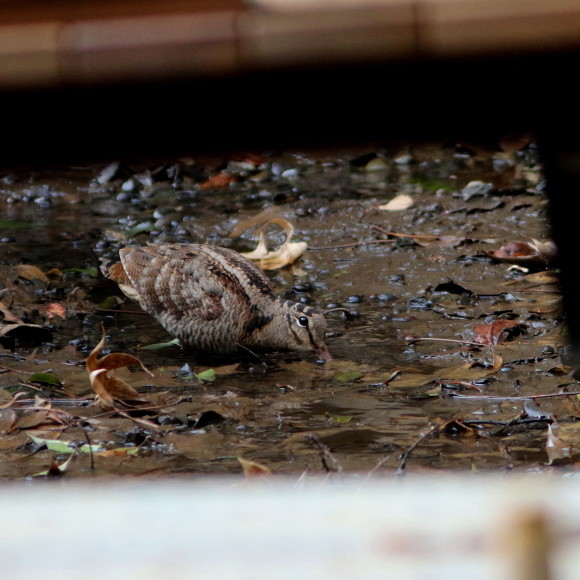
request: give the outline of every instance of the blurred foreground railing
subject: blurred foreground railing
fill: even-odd
[[[122,0],[118,2],[33,2],[3,2],[0,14],[0,88],[62,85],[180,78],[210,75],[231,75],[256,70],[293,66],[302,67],[362,62],[425,58],[432,59],[568,49],[580,47],[580,3],[574,0],[519,0],[365,0],[358,2],[339,0],[262,0],[244,3],[240,0],[145,2]]]
[[[404,579],[409,578],[491,580],[574,580],[580,576],[580,499],[577,482],[530,476],[523,478],[482,476],[436,477],[364,483],[364,478],[347,482],[307,479],[301,487],[290,481],[247,483],[232,480],[164,482],[158,481],[63,483],[3,486],[0,502],[4,522],[0,552],[3,577],[22,580],[32,578],[204,578],[268,580],[273,579]]]

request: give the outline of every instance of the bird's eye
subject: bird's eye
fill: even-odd
[[[297,318],[297,324],[302,327],[307,327],[308,325],[308,318],[305,316],[301,316]]]

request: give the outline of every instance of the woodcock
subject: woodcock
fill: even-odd
[[[127,247],[120,250],[120,262],[102,265],[103,273],[118,284],[121,290],[151,315],[171,334],[179,339],[181,343],[206,352],[224,354],[246,349],[252,351],[313,351],[319,359],[330,360],[331,356],[325,343],[326,322],[322,313],[306,305],[276,297],[269,280],[259,268],[235,251],[219,247],[196,244],[155,244],[142,247]]]

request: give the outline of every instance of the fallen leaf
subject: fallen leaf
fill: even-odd
[[[235,182],[237,180],[235,176],[231,175],[226,172],[221,172],[211,177],[199,185],[200,190],[219,189],[227,187],[231,183]]]
[[[35,373],[28,377],[29,382],[37,383],[52,386],[62,386],[61,382],[53,373],[45,372],[39,372]]]
[[[443,292],[460,295],[466,294],[470,296],[474,294],[472,291],[456,283],[448,277],[447,282],[438,284],[434,289],[434,292]]]
[[[152,350],[158,350],[169,347],[178,346],[181,344],[179,339],[175,338],[166,342],[149,344],[147,345],[139,346],[138,349],[147,351]]]
[[[52,268],[44,273],[46,274],[46,275],[48,279],[52,282],[58,281],[62,279],[62,272],[60,269],[56,268]]]
[[[522,266],[546,266],[551,265],[556,257],[557,249],[553,241],[541,242],[532,238],[530,242],[512,241],[499,248],[498,250],[485,252],[486,255],[496,261],[505,262]]]
[[[4,303],[0,301],[0,312],[3,316],[3,320],[6,322],[20,324],[25,324],[24,321],[10,311],[9,307],[7,307]]]
[[[145,401],[138,392],[121,378],[109,375],[109,371],[129,366],[138,366],[152,376],[152,374],[137,357],[123,353],[111,353],[99,359],[98,357],[104,347],[106,336],[103,329],[103,337],[87,358],[86,365],[92,387],[96,394],[99,404],[104,408],[108,409],[115,408],[114,401]]]
[[[548,457],[548,465],[551,465],[556,459],[563,459],[571,456],[571,447],[559,439],[559,426],[556,424],[549,424],[548,428],[546,444],[546,450]]]
[[[413,205],[414,201],[412,197],[408,195],[404,194],[400,194],[385,204],[379,205],[378,208],[379,210],[390,211],[399,211],[404,210],[409,208]]]
[[[469,240],[465,236],[447,235],[440,236],[427,234],[409,234],[396,232],[387,230],[379,226],[375,225],[371,228],[388,236],[403,238],[408,238],[423,247],[456,247]]]
[[[50,303],[42,307],[42,309],[46,317],[50,319],[56,316],[65,319],[66,317],[66,309],[62,303]]]
[[[44,272],[41,271],[38,267],[28,264],[21,264],[14,266],[14,268],[20,277],[30,281],[35,280],[39,280],[45,283],[49,284],[49,279]]]
[[[63,273],[77,273],[85,275],[92,278],[96,278],[98,274],[98,269],[94,266],[89,266],[85,268],[70,268],[62,270]]]
[[[457,367],[443,368],[437,370],[426,374],[414,372],[409,372],[405,369],[401,369],[401,373],[389,383],[394,387],[420,387],[435,381],[441,380],[446,381],[450,380],[473,381],[482,379],[497,372],[501,367],[503,363],[503,359],[499,355],[493,354],[491,364],[485,364],[470,362],[465,363]]]
[[[22,392],[19,392],[14,395],[11,400],[7,402],[0,405],[0,410],[7,409],[11,407],[13,405],[21,398],[26,396],[26,393]]]
[[[256,262],[263,270],[272,270],[281,268],[292,263],[300,257],[307,250],[307,244],[304,242],[291,242],[294,229],[292,225],[287,220],[280,218],[274,218],[262,226],[259,231],[259,238],[258,245],[254,251],[241,254],[246,258]],[[283,229],[286,235],[286,241],[276,250],[270,251],[267,246],[264,231],[266,227],[271,224],[277,224]]]
[[[478,343],[488,345],[497,345],[518,335],[526,332],[526,326],[520,322],[508,320],[501,319],[488,323],[475,324],[473,340]]]
[[[476,436],[477,432],[470,426],[464,424],[463,419],[453,419],[447,421],[440,426],[438,432],[441,433],[453,434],[454,435],[459,434],[471,436]]]
[[[29,347],[40,346],[43,342],[50,341],[52,337],[52,332],[47,328],[36,324],[16,323],[11,324],[4,324],[0,325],[0,343],[6,348],[15,348],[16,346]]]
[[[273,475],[272,471],[265,466],[259,463],[239,457],[237,458],[242,468],[244,476],[247,479],[259,477],[269,477]]]
[[[93,445],[86,444],[78,445],[75,442],[41,438],[28,433],[28,435],[33,441],[39,445],[45,445],[48,450],[63,454],[71,454],[76,451],[87,454],[96,453],[103,450],[103,449],[99,444]]]
[[[254,228],[260,228],[273,219],[280,218],[282,211],[282,207],[274,205],[267,208],[257,214],[254,214],[239,220],[228,234],[229,237],[238,237],[248,230]]]
[[[97,454],[100,457],[119,457],[132,456],[137,455],[139,451],[139,447],[120,447],[122,448],[107,449],[98,451]]]
[[[55,458],[52,460],[50,465],[48,469],[38,473],[33,474],[31,477],[58,477],[62,475],[66,472],[72,461],[74,454],[70,454],[70,456],[64,462],[59,465]]]
[[[365,374],[359,370],[338,370],[334,375],[334,379],[340,382],[349,382],[360,378]]]
[[[424,247],[430,247],[451,248],[456,247],[466,242],[468,238],[464,236],[450,235],[445,235],[441,236],[437,236],[430,240],[417,237],[413,239],[419,246]]]
[[[216,371],[213,369],[208,369],[206,370],[195,374],[195,376],[198,380],[207,382],[211,382],[215,380],[216,378]]]
[[[19,416],[12,426],[11,431],[14,432],[20,430],[51,431],[60,431],[72,421],[73,417],[68,412],[57,409],[53,409],[50,401],[37,397],[32,407],[26,407],[18,410]]]

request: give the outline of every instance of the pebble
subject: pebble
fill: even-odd
[[[494,188],[493,184],[480,181],[470,181],[461,191],[461,195],[465,201],[469,200],[475,197],[480,197],[488,195]]]

